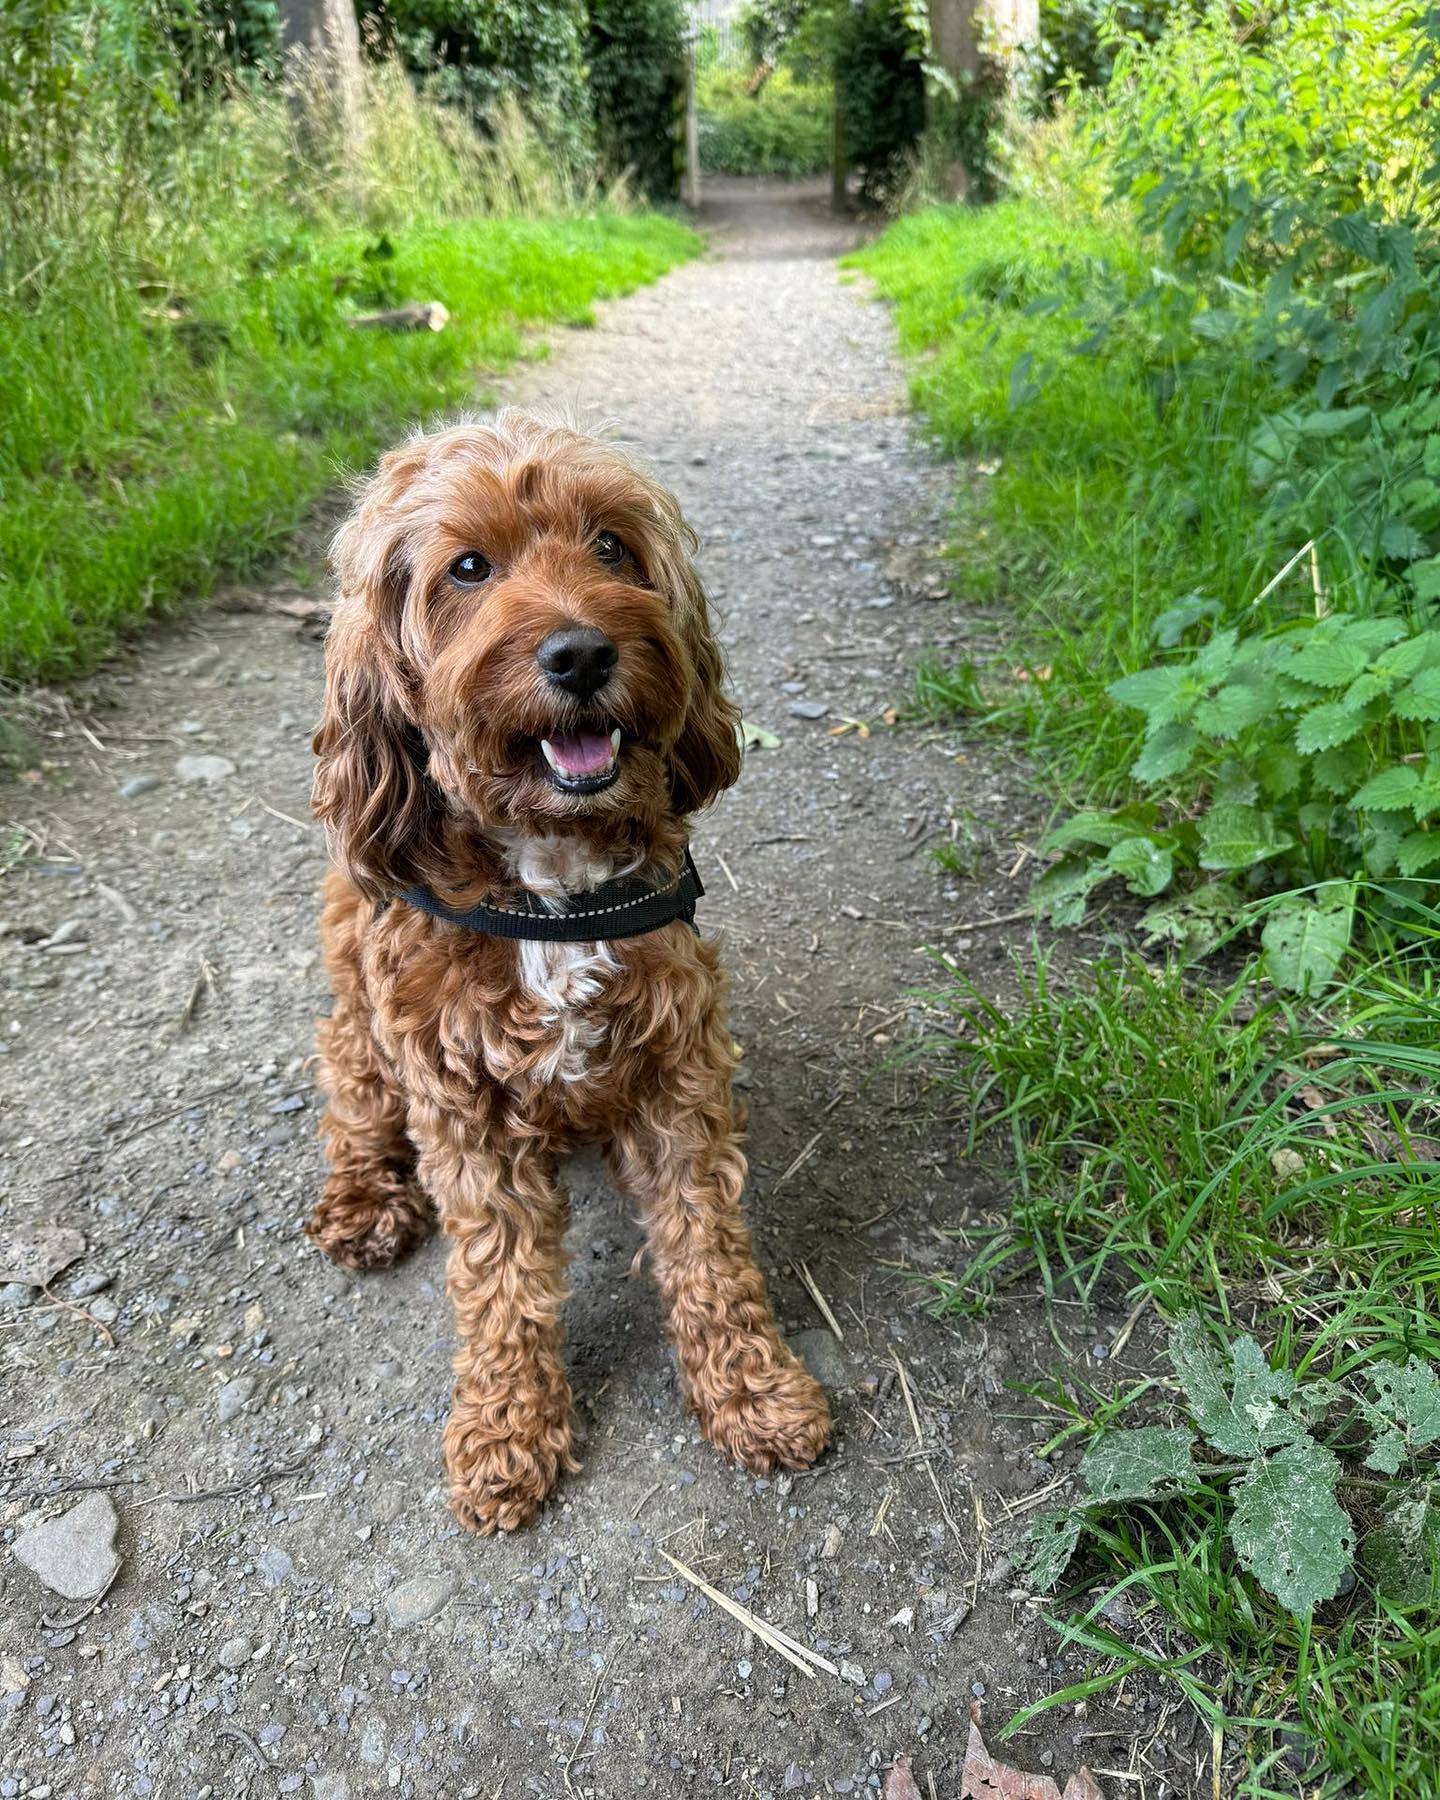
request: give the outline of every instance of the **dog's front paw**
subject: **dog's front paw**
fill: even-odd
[[[427,1196],[411,1182],[386,1175],[359,1182],[338,1173],[328,1177],[322,1197],[304,1230],[330,1260],[356,1272],[388,1267],[418,1247],[430,1235],[434,1222],[433,1208]]]
[[[736,1385],[715,1390],[692,1383],[692,1397],[706,1438],[733,1461],[760,1475],[781,1468],[799,1470],[813,1465],[829,1443],[832,1430],[830,1413],[822,1387],[787,1348],[758,1367],[741,1365],[735,1371]]]
[[[515,1409],[458,1393],[445,1432],[445,1460],[450,1483],[449,1507],[465,1528],[486,1536],[497,1530],[512,1531],[529,1525],[564,1473],[579,1473],[567,1409],[564,1417],[517,1417]]]

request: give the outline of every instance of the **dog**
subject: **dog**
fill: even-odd
[[[328,1175],[307,1233],[330,1259],[355,1271],[392,1264],[428,1236],[437,1212],[450,1241],[447,1282],[459,1334],[453,1403],[443,1439],[452,1511],[468,1529],[523,1528],[577,1461],[561,1339],[568,1204],[556,1182],[560,1154],[599,1142],[618,1187],[637,1203],[687,1398],[711,1444],[753,1472],[809,1467],[831,1437],[826,1396],[779,1334],[740,1205],[747,1172],[730,1097],[734,1058],[717,947],[694,929],[688,819],[739,777],[738,719],[693,556],[698,544],[671,494],[612,447],[564,426],[508,410],[413,438],[381,459],[333,544],[339,595],[327,639],[324,711],[315,738],[314,806],[332,848],[320,926],[334,1009],[317,1033]]]

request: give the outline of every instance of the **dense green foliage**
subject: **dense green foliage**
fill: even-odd
[[[711,69],[701,75],[698,88],[699,139],[701,167],[718,173],[799,177],[819,173],[829,162],[832,138],[830,90],[822,84],[802,82],[783,67],[773,73],[758,92],[751,93],[751,79],[740,72]]]
[[[1127,40],[1154,43],[1174,21],[1178,10],[1198,10],[1205,0],[1039,0],[1040,41],[1034,48],[1034,81],[1042,97],[1052,97],[1059,84],[1069,79],[1088,87],[1102,87],[1109,81],[1117,53]]]
[[[840,8],[834,27],[834,65],[837,100],[843,119],[843,139],[848,163],[859,173],[862,197],[873,203],[882,203],[897,193],[925,126],[925,87],[920,45],[907,10],[895,0],[865,0],[865,4]]]
[[[0,68],[18,104],[0,107],[0,674],[64,671],[101,650],[119,625],[209,586],[220,571],[250,566],[269,553],[343,464],[364,461],[387,435],[472,394],[475,369],[512,359],[524,324],[585,319],[592,299],[652,278],[694,246],[689,232],[667,220],[623,217],[581,202],[527,129],[503,112],[483,141],[457,113],[423,101],[394,65],[373,69],[359,154],[321,131],[298,161],[286,100],[272,88],[216,86],[189,98],[164,11],[134,8],[85,18],[50,6],[55,33],[31,29],[38,9],[0,17]],[[443,302],[452,317],[443,333],[352,330],[353,315],[414,300]]]
[[[1062,923],[1082,916],[1087,895],[1114,883],[1150,900],[1211,882],[1213,915],[1233,914],[1251,892],[1321,881],[1276,941],[1304,937],[1307,954],[1277,961],[1272,973],[1312,985],[1333,975],[1348,927],[1350,878],[1423,876],[1440,863],[1440,686],[1433,607],[1440,590],[1440,408],[1434,403],[1440,282],[1424,209],[1432,145],[1415,62],[1427,48],[1417,12],[1356,7],[1342,26],[1327,8],[1302,8],[1243,43],[1223,10],[1147,49],[1121,50],[1108,96],[1063,154],[1094,167],[1128,207],[1097,219],[1040,202],[1010,203],[982,224],[958,212],[904,222],[870,260],[882,285],[899,299],[902,333],[940,349],[915,389],[953,449],[1004,456],[988,501],[1029,560],[1028,648],[1052,678],[995,698],[998,709],[1023,712],[1036,748],[1087,810],[1049,841],[1062,856],[1036,897]]]
[[[375,23],[378,44],[397,49],[414,75],[446,101],[463,105],[479,122],[489,119],[503,103],[517,104],[549,148],[577,169],[588,167],[594,151],[593,117],[586,77],[587,12],[584,0],[371,0],[360,7]]]
[[[587,50],[589,85],[595,113],[597,142],[602,168],[610,177],[630,176],[643,194],[656,199],[672,198],[679,192],[683,146],[679,123],[685,102],[686,54],[681,0],[589,0]]]
[[[923,670],[921,705],[970,729],[1020,728],[1056,813],[1032,900],[1057,925],[1101,903],[1145,940],[1064,984],[1040,949],[1016,1005],[999,1007],[957,979],[941,995],[956,1087],[1017,1160],[1016,1200],[1005,1227],[977,1243],[937,1286],[942,1307],[978,1311],[1016,1281],[1036,1279],[1052,1300],[1095,1297],[1118,1281],[1171,1317],[1198,1304],[1271,1400],[1336,1383],[1337,1406],[1225,1466],[1165,1411],[1130,1444],[1112,1428],[1152,1384],[1045,1390],[1070,1421],[1055,1441],[1097,1435],[1078,1509],[1051,1530],[1051,1575],[1080,1542],[1062,1631],[1095,1654],[1093,1675],[1040,1704],[1076,1702],[1140,1669],[1166,1674],[1224,1737],[1226,1792],[1406,1795],[1428,1790],[1440,1733],[1440,1635],[1429,1427],[1399,1435],[1417,1494],[1392,1490],[1396,1384],[1425,1402],[1440,1345],[1430,1323],[1440,1277],[1431,1212],[1440,1019],[1434,977],[1440,795],[1440,265],[1434,250],[1433,16],[1422,6],[1296,4],[1185,9],[1157,43],[1115,41],[1108,90],[1064,109],[1020,146],[1014,197],[983,215],[952,207],[901,221],[863,261],[893,300],[918,402],[943,446],[968,460],[954,531],[960,589],[1016,621],[1002,660]],[[1286,1520],[1313,1504],[1313,1564],[1289,1554]],[[1118,1593],[1150,1610],[1143,1636],[1099,1616]],[[1193,958],[1226,947],[1230,977],[1197,981]],[[1231,1319],[1238,1308],[1273,1356],[1246,1349]]]

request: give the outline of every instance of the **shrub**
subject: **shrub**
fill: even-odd
[[[925,91],[922,61],[923,44],[906,9],[895,0],[864,0],[863,4],[841,8],[835,20],[834,73],[847,161],[859,173],[862,198],[879,205],[897,195],[925,127]]]
[[[397,49],[411,72],[441,99],[464,107],[477,122],[487,123],[505,102],[517,102],[548,148],[576,171],[590,168],[594,154],[593,116],[585,65],[587,21],[584,0],[360,0],[362,13],[372,24],[371,40],[382,49]]]
[[[831,96],[826,86],[801,83],[782,66],[752,95],[749,80],[738,72],[710,71],[701,77],[698,95],[700,159],[702,167],[719,173],[797,177],[814,174],[828,165],[831,149]]]
[[[587,46],[590,88],[595,110],[597,143],[603,172],[613,178],[630,172],[641,191],[654,198],[673,198],[679,191],[683,144],[679,124],[683,111],[686,86],[684,16],[680,0],[590,0]]]

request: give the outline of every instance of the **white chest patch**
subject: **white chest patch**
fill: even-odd
[[[604,1036],[604,1021],[591,1009],[620,965],[610,945],[604,942],[540,942],[522,939],[517,944],[520,984],[540,1003],[542,1020],[554,1033],[536,1072],[542,1081],[572,1083],[582,1080],[593,1067]],[[529,890],[558,910],[566,895],[598,886],[618,872],[609,857],[563,838],[517,839],[505,846],[516,875]]]

